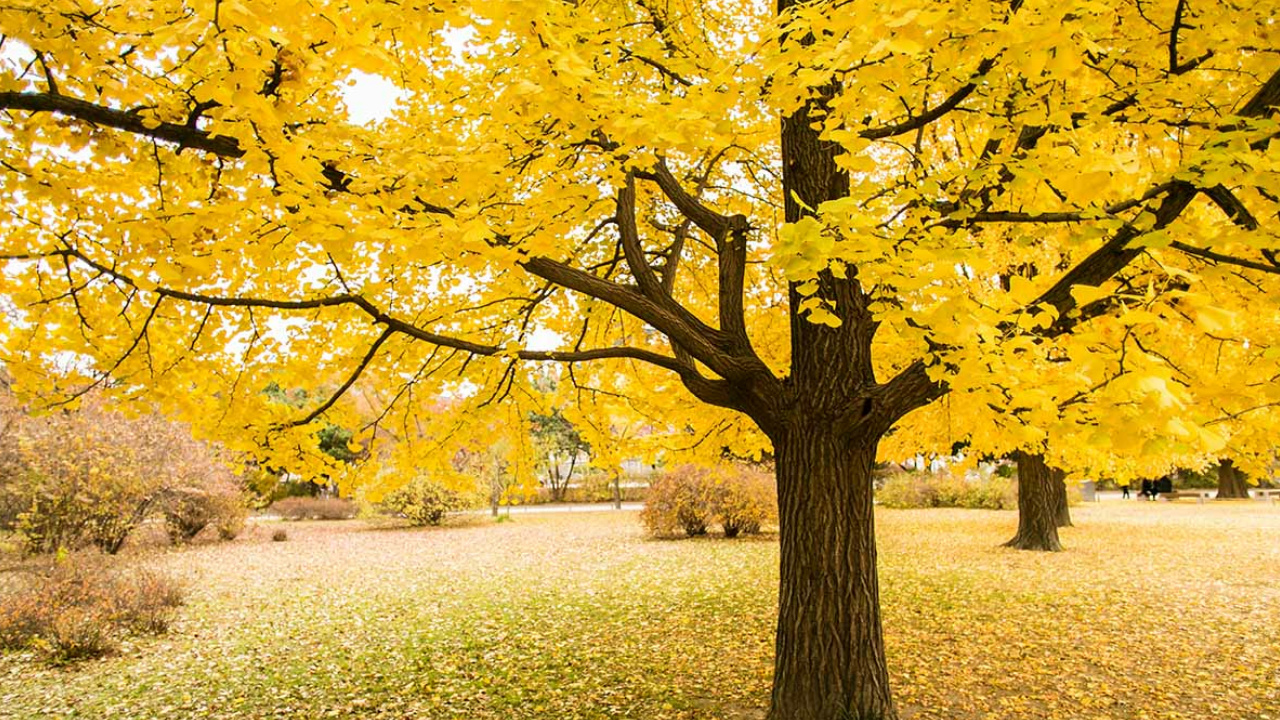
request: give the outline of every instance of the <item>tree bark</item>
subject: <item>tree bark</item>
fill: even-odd
[[[1017,465],[1019,525],[1016,535],[1004,545],[1023,550],[1058,551],[1062,549],[1058,535],[1059,510],[1054,487],[1062,482],[1045,462],[1043,455],[1019,451],[1013,455]],[[1065,507],[1065,486],[1063,486],[1062,503]]]
[[[1250,499],[1248,485],[1242,475],[1231,459],[1221,459],[1218,465],[1218,486],[1216,499]]]
[[[1052,479],[1050,485],[1053,495],[1053,501],[1055,509],[1055,520],[1057,527],[1073,527],[1070,513],[1067,490],[1065,482],[1065,471],[1057,468],[1050,468]]]
[[[874,531],[872,470],[879,440],[900,416],[925,403],[933,385],[904,372],[909,381],[877,384],[871,350],[878,324],[853,266],[824,269],[814,279],[818,289],[801,294],[797,281],[789,285],[791,368],[780,392],[765,399],[768,410],[753,416],[772,440],[776,459],[780,520],[780,584],[774,679],[768,720],[897,720],[890,688],[882,636]],[[850,178],[836,160],[842,148],[823,138],[816,126],[840,88],[835,84],[813,88],[813,97],[782,120],[780,136],[784,221],[794,224],[827,202],[849,196]],[[835,327],[813,323],[805,317],[804,304],[815,299],[840,320]],[[802,0],[777,0],[780,15]]]
[[[775,667],[770,720],[834,720],[845,718],[884,720],[896,717],[890,690],[882,636],[874,533],[872,470],[878,438],[843,438],[819,423],[799,418],[775,442],[780,510],[781,573]]]

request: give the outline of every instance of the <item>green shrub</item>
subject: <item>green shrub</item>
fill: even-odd
[[[116,648],[121,637],[129,633],[159,634],[167,631],[177,607],[183,603],[183,587],[167,576],[147,569],[112,570],[99,558],[78,558],[71,560],[61,560],[24,578],[15,589],[0,598],[0,650],[31,649],[52,664],[58,665],[109,654]]]
[[[709,526],[719,524],[726,537],[735,537],[741,533],[758,533],[763,525],[777,519],[776,493],[772,476],[766,472],[739,465],[710,468],[685,465],[661,475],[651,484],[641,520],[650,533],[658,537],[672,537],[682,533],[689,537],[707,534]]]
[[[423,476],[416,479],[387,495],[383,500],[383,506],[395,513],[404,517],[414,526],[436,526],[441,524],[449,512],[463,509],[470,504],[464,495],[427,477]]]
[[[936,508],[1013,509],[1017,507],[1016,482],[998,475],[976,479],[971,479],[949,473],[922,473],[901,472],[888,475],[875,497],[882,506],[892,508]]]
[[[353,501],[340,498],[320,498],[299,496],[285,498],[271,504],[266,511],[287,520],[340,520],[354,518],[359,510]]]

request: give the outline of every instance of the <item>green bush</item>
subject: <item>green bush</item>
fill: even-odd
[[[416,479],[387,495],[382,502],[383,506],[395,513],[404,517],[414,526],[436,526],[441,524],[449,512],[464,509],[470,504],[463,494],[424,476]]]
[[[59,561],[24,578],[14,590],[0,597],[0,650],[30,649],[52,664],[58,665],[109,654],[117,647],[121,637],[130,633],[160,634],[167,630],[184,595],[182,587],[168,576],[147,569],[113,570],[99,558],[88,557]]]
[[[767,472],[741,465],[710,468],[685,465],[661,475],[651,484],[641,521],[652,535],[661,537],[706,535],[710,526],[718,524],[726,537],[758,533],[763,525],[777,520],[776,492],[773,477]]]
[[[888,475],[875,497],[882,506],[892,508],[934,508],[1013,509],[1017,508],[1016,481],[996,475],[979,479],[970,479],[946,473],[922,473],[901,472]]]

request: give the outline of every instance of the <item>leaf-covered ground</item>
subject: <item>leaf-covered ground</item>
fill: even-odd
[[[147,560],[191,579],[191,598],[171,636],[134,643],[118,656],[67,670],[46,669],[18,655],[0,656],[0,718],[172,718],[759,718],[769,689],[777,540],[650,541],[642,537],[634,514],[605,512],[517,517],[515,522],[430,530],[378,529],[358,522],[288,524],[289,542],[270,543],[265,525],[238,542],[164,553]],[[979,511],[879,511],[886,640],[896,691],[905,718],[1250,718],[1280,718],[1280,505],[1113,502],[1075,509],[1077,527],[1063,531],[1069,551],[1051,556],[997,548],[1013,531],[1014,514]]]

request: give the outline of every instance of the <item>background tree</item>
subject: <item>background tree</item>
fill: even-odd
[[[1220,499],[1249,499],[1250,495],[1247,483],[1244,476],[1230,458],[1219,459],[1217,469],[1218,483],[1216,497]]]
[[[13,50],[1,91],[3,192],[23,201],[1,222],[0,253],[23,330],[4,339],[20,387],[74,394],[116,378],[122,391],[149,392],[245,446],[287,448],[313,441],[315,420],[345,425],[355,417],[346,391],[359,382],[386,389],[384,416],[409,424],[441,396],[458,398],[458,417],[526,392],[518,360],[602,364],[578,378],[666,417],[672,443],[773,453],[779,487],[781,578],[771,719],[894,718],[881,632],[871,477],[881,441],[902,418],[940,398],[1014,415],[1005,448],[1038,450],[1063,403],[1103,381],[1091,351],[1126,315],[1135,272],[1173,276],[1185,257],[1230,270],[1196,276],[1180,310],[1208,317],[1221,305],[1217,288],[1274,283],[1277,196],[1273,109],[1280,100],[1273,4],[941,2],[696,2],[660,6],[647,0],[447,2],[420,9],[377,4],[246,2],[199,7],[157,0],[87,10],[70,0],[0,8]],[[377,122],[353,122],[342,87],[361,72],[397,89],[395,111]],[[319,376],[347,378],[307,413],[272,407],[255,389]],[[1169,398],[1168,371],[1150,362],[1104,390],[1116,403],[1158,404]],[[78,378],[48,383],[47,362],[52,350],[82,358]],[[1001,272],[1052,252],[1051,271],[999,285]],[[560,336],[556,350],[530,347],[540,328]],[[1181,418],[1188,436],[1209,432]]]
[[[554,408],[547,414],[535,412],[530,415],[530,425],[533,442],[543,474],[543,483],[547,488],[553,501],[559,502],[564,500],[566,491],[572,479],[580,457],[590,451],[590,445],[584,441],[576,427],[558,410]]]

